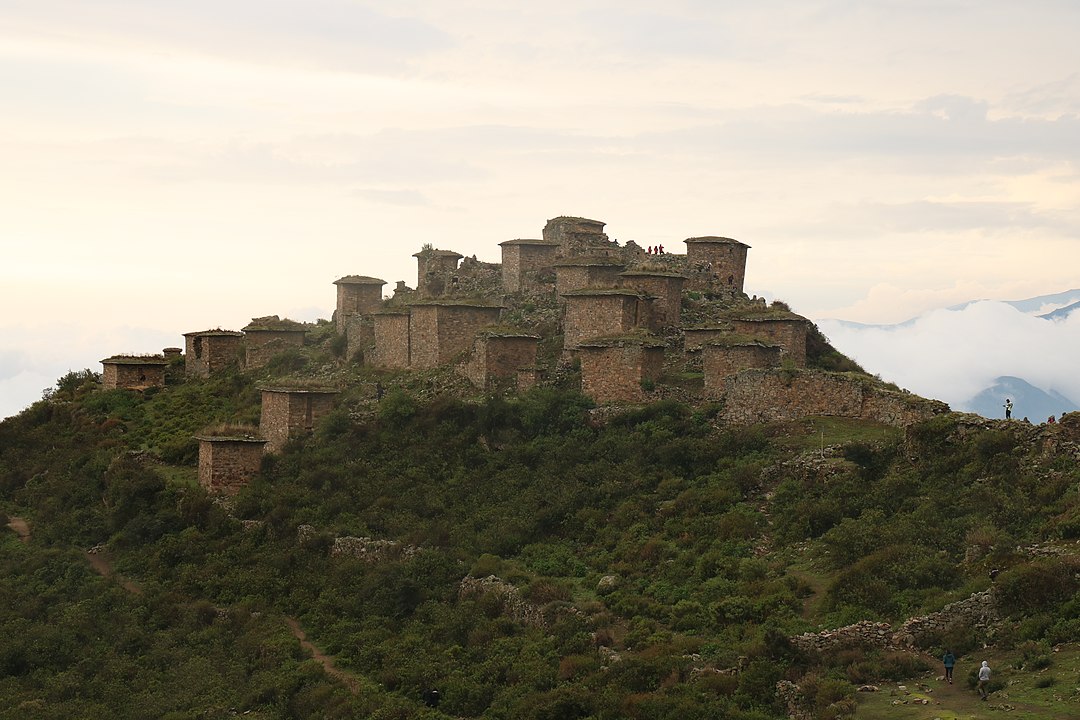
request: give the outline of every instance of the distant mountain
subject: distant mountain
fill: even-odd
[[[999,301],[1015,308],[1021,312],[1028,314],[1036,314],[1049,307],[1056,308],[1037,317],[1045,317],[1068,305],[1074,307],[1080,304],[1080,288],[1067,291],[1020,300],[1008,301]],[[956,311],[962,310],[975,303],[985,301],[986,299],[970,301],[949,307],[945,309]]]
[[[1040,319],[1057,320],[1061,320],[1067,317],[1074,311],[1080,310],[1080,301],[1079,301],[1055,310],[1038,316]]]
[[[1054,390],[1044,391],[1019,378],[1010,376],[997,377],[994,384],[977,394],[960,409],[979,414],[989,418],[1004,418],[1004,399],[1009,398],[1013,403],[1013,419],[1027,417],[1034,423],[1044,422],[1049,416],[1059,417],[1065,412],[1080,410],[1080,405]]]

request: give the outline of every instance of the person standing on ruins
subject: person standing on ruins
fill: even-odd
[[[1012,400],[1007,397],[1004,404],[1005,414],[1005,419],[1007,420],[1011,419],[1012,412],[1013,406]]]
[[[955,664],[955,657],[950,649],[946,649],[942,659],[945,671],[945,678],[949,684],[953,684],[953,672]]]

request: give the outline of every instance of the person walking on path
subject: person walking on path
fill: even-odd
[[[988,696],[988,687],[991,674],[991,670],[986,660],[982,662],[981,666],[978,672],[978,683],[977,687],[981,697],[981,700],[986,701]]]
[[[955,657],[951,650],[946,649],[942,659],[945,670],[945,678],[949,684],[953,684],[953,672],[955,664]]]

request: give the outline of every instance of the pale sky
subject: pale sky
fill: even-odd
[[[685,237],[722,234],[751,244],[746,291],[783,299],[806,317],[898,322],[929,309],[984,297],[1013,300],[1080,286],[1080,4],[1070,0],[877,0],[727,2],[723,0],[516,2],[505,0],[0,0],[0,417],[17,410],[68,369],[100,368],[99,359],[118,352],[156,352],[194,329],[242,327],[252,316],[330,317],[336,278],[355,273],[415,283],[414,253],[425,243],[498,262],[501,240],[538,236],[547,218],[571,214],[604,220],[610,237],[682,252]]]

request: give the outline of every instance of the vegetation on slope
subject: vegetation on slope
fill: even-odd
[[[30,519],[31,544],[6,535],[0,545],[5,600],[0,645],[10,717],[228,717],[233,711],[266,717],[779,718],[787,714],[774,695],[778,679],[799,680],[817,718],[850,715],[855,684],[912,677],[930,667],[917,656],[853,648],[829,657],[804,657],[786,639],[793,634],[865,619],[901,620],[989,586],[988,569],[998,568],[997,588],[1009,621],[992,639],[963,627],[940,639],[963,655],[991,639],[1002,651],[1035,652],[1080,639],[1080,601],[1073,560],[1067,555],[1034,559],[1019,547],[1080,537],[1075,448],[1061,436],[1052,448],[1028,426],[940,417],[901,435],[886,428],[825,420],[788,427],[718,427],[712,409],[663,402],[597,419],[589,401],[576,393],[551,389],[467,401],[438,393],[451,382],[436,375],[406,378],[342,369],[305,349],[264,372],[324,375],[345,385],[342,402],[309,439],[294,441],[230,504],[216,503],[194,484],[194,432],[215,422],[254,422],[258,416],[256,378],[235,374],[179,383],[145,395],[93,389],[92,373],[64,377],[51,397],[0,425],[0,501],[8,513]],[[358,678],[358,694],[324,675],[288,634],[285,617],[295,617],[340,669]],[[134,595],[93,575],[79,550],[105,542],[117,570],[136,581],[144,594]],[[342,535],[394,540],[398,549],[374,560],[331,552]],[[494,592],[465,592],[461,579],[490,577]],[[422,706],[423,691],[434,686],[443,696],[438,710]]]

